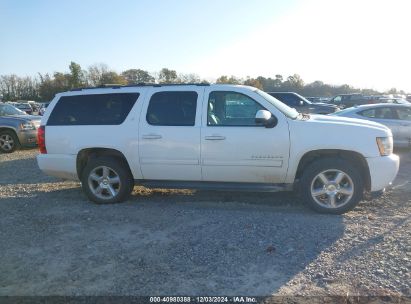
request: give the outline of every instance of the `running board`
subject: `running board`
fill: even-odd
[[[189,181],[179,181],[157,180],[135,180],[135,184],[150,188],[180,189],[208,190],[221,191],[234,191],[257,192],[272,192],[289,191],[293,190],[293,184],[284,184],[250,183],[217,182]]]

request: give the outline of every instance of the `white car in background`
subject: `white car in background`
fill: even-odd
[[[364,119],[382,124],[390,128],[393,134],[394,146],[400,148],[411,148],[411,104],[390,104],[384,103],[380,104],[365,105],[353,107],[331,114],[332,115],[342,117],[349,117],[353,118]]]

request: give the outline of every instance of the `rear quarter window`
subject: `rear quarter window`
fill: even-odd
[[[118,125],[123,123],[126,118],[139,97],[139,93],[117,93],[115,94],[100,94],[86,95],[64,96],[59,99],[50,116],[46,125],[53,126],[89,125]]]

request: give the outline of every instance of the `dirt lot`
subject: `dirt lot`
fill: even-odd
[[[369,202],[363,202],[353,211],[341,216],[318,215],[305,208],[294,194],[276,194],[148,190],[137,186],[130,201],[117,205],[98,206],[88,202],[82,192],[78,183],[57,180],[46,176],[38,170],[35,159],[36,150],[24,150],[8,155],[0,153],[0,295],[255,295],[402,295],[411,296],[411,241],[410,237],[411,191],[411,152],[401,152],[401,169],[393,189],[379,199]]]

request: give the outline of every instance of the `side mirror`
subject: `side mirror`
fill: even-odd
[[[275,127],[278,123],[278,119],[268,111],[266,110],[258,110],[255,117],[255,121],[257,124],[261,124],[267,128],[271,128]]]

